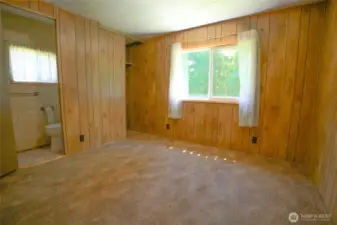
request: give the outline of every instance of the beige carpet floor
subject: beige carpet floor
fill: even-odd
[[[284,162],[242,153],[177,141],[172,141],[148,135],[133,133],[129,139],[111,144],[99,150],[82,152],[40,165],[19,170],[15,173],[4,178],[0,185],[1,201],[0,212],[1,224],[9,225],[13,224],[42,225],[83,224],[150,225],[154,224],[219,225],[283,225],[290,224],[288,216],[291,211],[306,214],[318,214],[324,212],[324,207],[316,190],[310,180],[303,176],[300,167]],[[300,221],[295,224],[331,224],[328,222],[314,222]]]

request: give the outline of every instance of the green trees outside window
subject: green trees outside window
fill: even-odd
[[[234,97],[238,97],[240,93],[240,84],[238,66],[238,59],[236,49],[234,46],[226,46],[224,47],[218,47],[210,49],[203,49],[195,51],[186,51],[184,54],[184,65],[185,71],[188,75],[188,85],[189,89],[188,93],[190,98],[215,98]]]

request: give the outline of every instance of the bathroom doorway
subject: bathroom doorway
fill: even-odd
[[[1,5],[1,16],[3,35],[4,74],[8,80],[8,89],[10,106],[14,133],[15,145],[15,150],[17,154],[19,168],[29,167],[60,158],[64,155],[63,139],[61,127],[57,63],[56,25],[54,20],[23,10],[6,5]]]

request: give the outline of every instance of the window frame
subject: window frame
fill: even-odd
[[[213,90],[213,64],[214,50],[229,47],[227,48],[231,48],[235,47],[236,50],[238,45],[234,44],[229,44],[231,45],[222,45],[216,46],[206,47],[191,49],[187,49],[183,50],[183,53],[198,52],[204,51],[206,50],[210,53],[209,60],[208,83],[208,94],[206,98],[198,97],[188,97],[183,101],[191,101],[210,102],[217,102],[234,103],[238,103],[239,101],[239,96],[227,96],[223,97],[219,96],[213,96],[212,92]]]

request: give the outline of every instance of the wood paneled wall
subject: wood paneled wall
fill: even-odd
[[[127,82],[127,115],[128,127],[133,130],[211,145],[285,159],[292,161],[304,162],[311,150],[309,139],[312,129],[310,121],[314,119],[315,106],[321,51],[322,39],[324,31],[325,3],[315,4],[275,11],[241,18],[201,27],[171,34],[150,40],[143,45],[130,48],[130,55],[133,65],[128,71]],[[253,28],[257,29],[261,39],[261,70],[260,120],[258,128],[239,128],[238,123],[238,104],[186,101],[183,105],[183,117],[179,120],[168,120],[168,98],[170,55],[170,45],[175,42],[183,42],[187,45],[196,41],[206,41],[213,38],[234,34]],[[252,136],[258,136],[258,144],[252,144]],[[166,124],[170,124],[170,129],[166,129]]]
[[[56,17],[57,11],[58,8],[51,4],[45,2],[41,0],[1,0],[0,2],[4,2],[17,7],[34,12],[47,17],[54,18]]]
[[[30,0],[10,0],[2,2],[38,13],[56,20],[57,27],[59,82],[59,88],[61,103],[61,112],[65,149],[67,154],[91,148],[97,148],[108,142],[121,138],[126,137],[125,92],[125,37],[101,28],[97,22],[84,18],[42,1]],[[80,142],[79,135],[81,134],[85,135],[84,142]]]
[[[319,177],[318,182],[319,190],[324,200],[329,211],[332,215],[335,224],[337,224],[337,97],[336,93],[337,87],[337,2],[333,0],[328,2],[326,22],[327,21],[326,37],[324,40],[322,67],[318,84],[318,104],[316,112],[315,128],[315,132],[311,138],[316,150],[310,160],[310,167],[313,168],[319,163],[317,159],[321,152],[321,158],[318,171]]]

